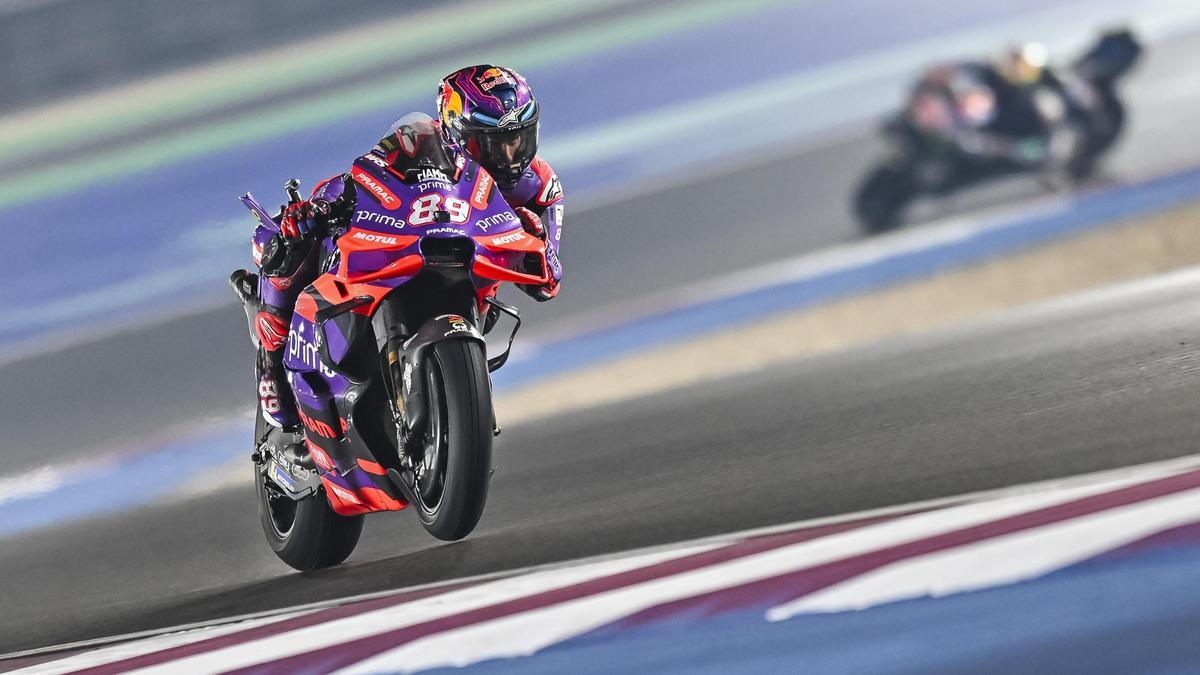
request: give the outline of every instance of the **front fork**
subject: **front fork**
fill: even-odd
[[[428,421],[428,409],[422,361],[423,355],[434,342],[446,339],[475,339],[486,343],[484,337],[497,323],[489,311],[482,334],[478,328],[479,320],[458,322],[465,317],[454,315],[444,315],[431,319],[411,338],[393,334],[388,336],[385,345],[384,356],[389,374],[388,383],[390,397],[394,405],[398,427],[410,435],[423,433]],[[484,302],[514,320],[503,352],[487,360],[489,374],[505,364],[511,352],[513,342],[522,322],[518,308],[490,296]],[[494,435],[500,435],[498,424],[494,430]]]

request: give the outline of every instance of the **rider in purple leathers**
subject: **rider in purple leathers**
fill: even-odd
[[[563,215],[562,188],[550,165],[537,154],[540,108],[525,78],[509,68],[478,64],[455,71],[442,80],[436,100],[438,116],[436,139],[424,138],[416,142],[439,142],[449,158],[465,155],[489,172],[508,204],[515,210],[526,230],[545,240],[552,281],[542,286],[521,286],[525,292],[541,302],[554,298],[563,273],[557,252]],[[254,257],[261,270],[258,289],[261,305],[254,322],[260,346],[259,397],[263,415],[270,424],[294,431],[301,422],[284,367],[284,348],[297,349],[295,337],[289,340],[289,329],[297,297],[320,273],[322,253],[333,250],[333,241],[354,212],[359,190],[365,190],[348,173],[319,182],[309,199],[288,205],[281,216],[281,236],[260,225],[253,239]],[[405,152],[412,156],[414,139],[391,132],[370,153],[394,166]]]

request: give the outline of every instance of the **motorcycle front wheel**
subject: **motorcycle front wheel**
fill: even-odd
[[[415,471],[415,509],[425,529],[437,539],[452,541],[466,537],[477,526],[486,501],[491,472],[493,429],[491,397],[486,360],[482,344],[469,340],[449,340],[436,343],[430,349],[425,369],[429,410],[429,427],[423,455]]]
[[[899,225],[903,210],[916,195],[917,189],[913,175],[913,166],[907,162],[893,160],[883,163],[872,170],[862,181],[854,196],[854,212],[865,234],[877,234],[893,229]]]

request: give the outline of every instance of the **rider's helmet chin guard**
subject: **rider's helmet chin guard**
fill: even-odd
[[[523,76],[510,69],[486,64],[463,68],[448,75],[442,80],[437,100],[437,105],[443,139],[483,166],[501,186],[510,186],[516,183],[537,155],[540,108]]]

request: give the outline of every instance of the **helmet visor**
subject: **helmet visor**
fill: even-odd
[[[464,132],[468,154],[472,154],[481,165],[500,182],[514,183],[532,162],[537,153],[538,139],[538,126],[536,122],[517,129],[502,129],[470,130]]]

